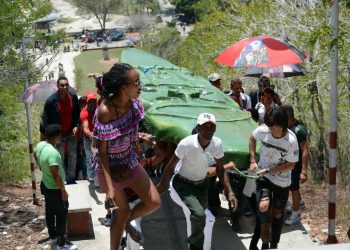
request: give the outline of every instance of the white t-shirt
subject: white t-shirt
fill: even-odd
[[[175,151],[175,155],[180,159],[176,167],[176,171],[182,176],[186,178],[191,180],[196,181],[204,179],[207,175],[208,167],[208,159],[211,156],[216,159],[220,159],[223,158],[224,154],[222,142],[220,139],[214,136],[207,147],[203,150],[198,141],[198,134],[194,134],[187,137],[180,141]]]
[[[266,125],[261,125],[253,131],[253,136],[257,141],[261,141],[260,155],[259,164],[258,164],[261,169],[268,168],[280,165],[289,162],[298,162],[299,158],[299,149],[297,139],[294,133],[288,129],[286,134],[283,138],[277,139],[273,137],[269,129]],[[288,187],[291,183],[291,170],[283,172],[275,173],[268,173],[264,176],[268,179],[273,183],[281,187]]]
[[[266,112],[265,110],[265,106],[260,102],[256,104],[255,109],[258,110],[259,118],[258,123],[259,125],[264,124],[264,117]],[[270,107],[277,107],[278,105],[273,102],[270,105]]]

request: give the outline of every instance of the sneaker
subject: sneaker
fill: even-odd
[[[290,202],[288,201],[287,200],[287,204],[285,208],[285,209],[287,213],[292,213],[292,206]]]
[[[57,245],[57,250],[75,250],[79,248],[71,242],[67,241],[66,240],[66,244],[63,246],[61,246]]]
[[[287,213],[292,213],[292,207],[291,203],[288,202],[286,208],[285,208]],[[300,209],[305,209],[305,203],[302,199],[300,202]]]
[[[112,219],[111,221],[111,215],[109,215],[107,214],[103,222],[103,223],[106,227],[110,227],[111,223]]]
[[[288,225],[292,225],[296,224],[300,222],[301,218],[300,212],[293,212],[289,219],[285,221],[285,224]]]

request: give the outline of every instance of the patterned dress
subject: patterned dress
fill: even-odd
[[[139,165],[138,160],[138,155],[136,149],[136,143],[138,139],[138,125],[139,121],[143,119],[144,115],[144,109],[142,104],[140,98],[132,99],[132,108],[120,118],[112,121],[108,123],[100,123],[95,114],[94,121],[94,125],[93,136],[94,140],[108,141],[108,156],[109,168],[116,168],[119,166],[127,164],[131,168],[133,169]],[[93,166],[98,173],[101,169],[100,164],[98,163]]]

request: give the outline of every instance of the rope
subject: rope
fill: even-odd
[[[260,178],[263,176],[261,175],[254,176],[246,174],[241,171],[234,166],[232,168],[234,169],[231,169],[225,170],[230,173],[235,173],[244,178],[251,179],[255,179],[255,180]]]

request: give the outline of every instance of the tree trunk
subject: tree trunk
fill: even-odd
[[[311,101],[310,105],[312,113],[313,119],[315,121],[317,129],[315,136],[317,136],[317,143],[316,148],[310,151],[311,155],[311,159],[310,164],[312,172],[313,178],[315,181],[320,182],[325,180],[325,171],[327,167],[327,146],[325,138],[324,139],[325,131],[324,125],[325,123],[323,106],[322,104],[319,95],[318,85],[316,80],[313,80],[309,89],[311,98]]]

